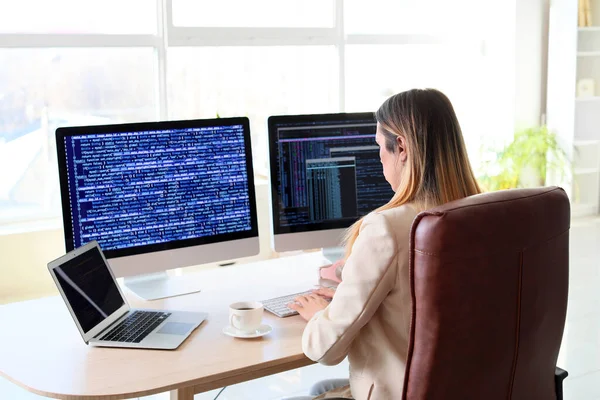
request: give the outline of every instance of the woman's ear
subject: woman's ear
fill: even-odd
[[[406,162],[408,157],[405,138],[401,136],[397,136],[396,138],[398,149],[398,158],[402,163]]]

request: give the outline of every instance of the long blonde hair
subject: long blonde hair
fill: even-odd
[[[450,100],[440,91],[433,89],[413,89],[395,95],[387,99],[375,114],[385,139],[386,150],[393,153],[399,151],[397,137],[402,137],[405,142],[407,154],[406,162],[401,174],[399,187],[390,201],[375,211],[381,211],[395,208],[407,203],[413,203],[419,211],[482,192],[475,178],[469,161],[460,126]],[[346,237],[346,258],[350,255],[352,247],[358,236],[362,222],[362,218],[349,228]]]

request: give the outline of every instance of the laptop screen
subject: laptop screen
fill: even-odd
[[[110,272],[98,248],[94,247],[88,251],[76,257],[53,269],[55,275],[84,333],[88,332],[124,305],[124,301]]]

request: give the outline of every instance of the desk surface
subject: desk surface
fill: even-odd
[[[265,311],[263,322],[273,326],[273,331],[265,337],[256,339],[235,339],[222,334],[222,329],[228,322],[228,304],[243,300],[259,300],[302,291],[310,288],[318,282],[318,267],[328,263],[319,253],[310,253],[257,263],[232,266],[188,275],[201,283],[202,291],[194,294],[148,302],[142,301],[126,290],[126,295],[132,307],[169,309],[209,312],[208,318],[176,351],[104,348],[90,347],[84,343],[62,299],[54,297],[0,306],[0,375],[30,391],[48,397],[63,399],[120,399],[171,391],[174,399],[192,398],[193,394],[308,365],[312,362],[302,354],[301,337],[305,323],[299,316],[280,319]]]

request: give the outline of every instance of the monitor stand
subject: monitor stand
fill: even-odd
[[[141,298],[145,300],[153,300],[183,295],[198,292],[201,290],[198,286],[198,282],[188,276],[170,276],[165,272],[157,272],[159,273],[147,274],[124,278],[124,284],[128,289]]]
[[[333,264],[334,263],[339,260],[343,258],[345,254],[345,249],[342,247],[331,247],[329,248],[322,248],[322,253],[325,258]]]

